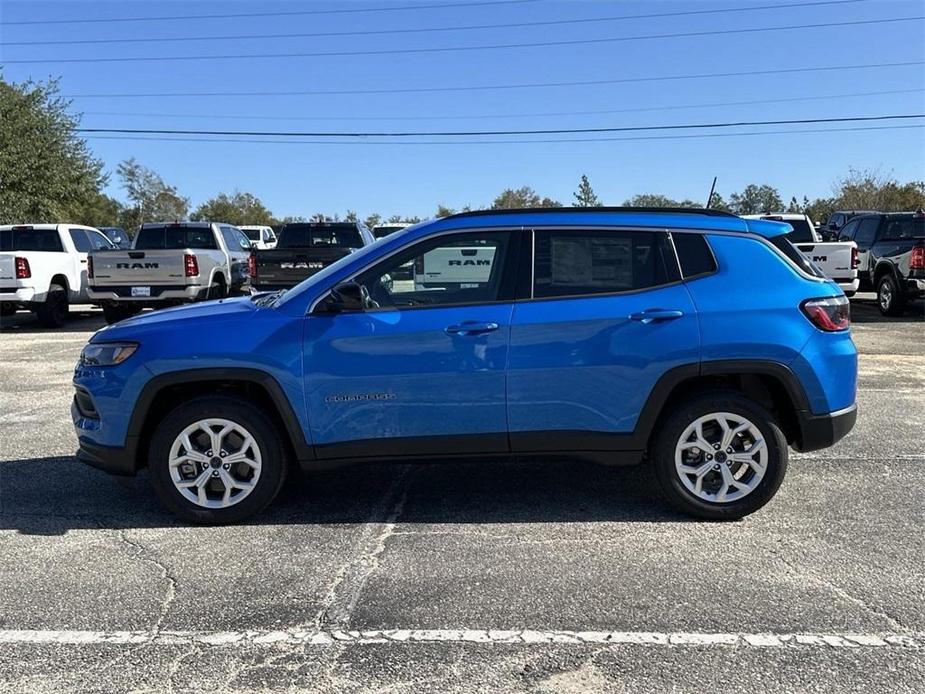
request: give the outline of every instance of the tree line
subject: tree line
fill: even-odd
[[[59,94],[57,82],[13,84],[0,79],[0,223],[76,222],[96,226],[118,226],[132,232],[143,222],[170,220],[216,220],[238,225],[254,224],[275,226],[294,221],[360,221],[357,212],[348,209],[343,215],[320,212],[308,217],[276,217],[255,194],[238,190],[219,193],[192,209],[190,200],[154,171],[132,158],[117,164],[115,175],[126,196],[123,202],[102,192],[110,181],[101,161],[93,155],[84,139],[76,131],[79,121]],[[786,204],[776,188],[767,184],[751,184],[725,198],[714,192],[710,207],[739,214],[762,214],[778,212],[804,213],[817,222],[823,222],[832,211],[866,209],[885,211],[908,211],[925,207],[925,181],[901,182],[877,171],[853,169],[833,184],[833,196],[813,199],[792,197]],[[529,186],[502,190],[488,206],[454,209],[440,203],[433,212],[437,218],[475,209],[512,209],[563,206],[559,200],[541,195]],[[623,206],[660,207],[703,207],[706,200],[675,199],[662,194],[646,193],[623,199]],[[603,205],[586,174],[581,176],[568,204],[574,207],[598,207]],[[371,214],[362,219],[371,228],[382,223],[414,223],[422,220],[418,216]]]

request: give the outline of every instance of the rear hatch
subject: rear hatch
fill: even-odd
[[[279,234],[276,249],[254,251],[257,278],[252,282],[259,287],[292,287],[331,264],[363,246],[363,240],[356,225],[351,223],[296,223],[286,225]]]

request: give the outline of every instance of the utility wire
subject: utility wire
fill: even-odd
[[[569,40],[477,45],[473,46],[448,46],[417,48],[401,48],[352,51],[329,51],[282,53],[161,56],[56,58],[46,58],[11,60],[3,60],[6,65],[21,64],[133,63],[137,62],[206,61],[237,59],[260,60],[282,58],[347,57],[442,53],[490,50],[583,45],[594,45],[621,42],[732,35],[823,28],[872,25],[924,20],[925,16],[901,17],[792,25],[643,35]]]
[[[449,86],[414,88],[397,88],[354,90],[261,91],[239,92],[172,92],[67,94],[65,98],[101,98],[232,97],[309,96],[396,94],[482,91],[584,86],[599,86],[617,84],[637,83],[770,75],[904,67],[925,65],[924,60],[885,63],[806,67],[748,71],[636,77],[597,80],[467,86]]]
[[[81,116],[101,116],[235,120],[294,121],[384,121],[471,120],[496,119],[535,118],[604,115],[622,113],[677,110],[784,103],[919,93],[925,92],[925,88],[906,89],[819,95],[754,100],[719,102],[681,105],[666,105],[617,109],[574,111],[491,114],[398,116],[378,113],[371,115],[357,116],[335,115],[290,116],[278,115],[236,115],[189,113],[151,113],[100,111],[82,111]]]
[[[86,139],[101,140],[112,140],[199,143],[241,143],[299,145],[424,145],[455,146],[513,144],[549,144],[619,142],[748,137],[774,135],[807,134],[918,129],[925,128],[925,123],[914,125],[862,126],[843,128],[824,128],[759,131],[755,132],[711,133],[617,137],[500,140],[473,140],[469,141],[455,140],[429,141],[387,140],[374,141],[357,139],[341,141],[329,140],[284,140],[176,137],[119,136],[115,135],[88,135]]]
[[[480,0],[466,2],[435,4],[417,4],[371,8],[345,8],[321,10],[307,10],[243,13],[204,14],[200,15],[180,15],[152,17],[102,18],[84,18],[49,20],[0,21],[0,25],[10,26],[68,24],[99,24],[129,22],[206,20],[208,19],[244,18],[321,15],[356,14],[404,11],[414,11],[426,9],[448,9],[464,7],[477,7],[518,4],[539,1],[537,0]]]
[[[250,131],[226,130],[195,130],[108,128],[75,128],[77,132],[92,133],[235,136],[364,138],[373,137],[401,138],[422,136],[427,137],[499,136],[514,135],[571,134],[696,129],[778,125],[899,120],[925,118],[925,113],[888,115],[752,121],[664,125],[555,129],[468,131],[340,132]]]
[[[246,34],[219,36],[190,35],[179,37],[153,37],[98,39],[55,40],[54,45],[138,44],[143,43],[223,41],[312,38],[322,38],[403,34],[417,34],[439,32],[541,27],[546,26],[576,25],[629,20],[738,12],[749,12],[773,9],[788,9],[832,5],[844,5],[871,1],[867,0],[821,0],[814,2],[801,2],[773,5],[752,6],[718,9],[654,13],[603,17],[533,21],[492,24],[415,28],[384,29],[332,32],[256,34]],[[5,41],[4,46],[34,46],[35,41]]]

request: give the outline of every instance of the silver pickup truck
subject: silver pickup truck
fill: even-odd
[[[146,307],[157,307],[217,298],[249,291],[251,243],[238,228],[225,224],[204,222],[144,223],[136,235],[131,250],[90,253],[88,265],[89,299],[102,306],[107,323],[113,323],[136,314]]]

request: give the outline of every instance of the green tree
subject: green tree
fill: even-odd
[[[577,191],[572,194],[576,202],[575,207],[600,207],[602,203],[594,191],[588,179],[587,175],[582,175],[580,181]]]
[[[541,198],[534,189],[528,186],[524,186],[517,189],[506,189],[499,195],[495,199],[492,204],[491,209],[513,209],[547,207],[558,207],[562,204],[548,197]]]
[[[435,216],[437,218],[441,218],[449,216],[455,214],[455,210],[446,206],[442,204],[438,204]]]
[[[189,207],[189,200],[179,195],[176,188],[165,183],[157,173],[137,162],[133,157],[120,163],[117,168],[117,172],[131,204],[123,217],[126,229],[134,229],[147,221],[162,221],[186,219]]]
[[[379,213],[372,213],[365,218],[364,222],[367,227],[371,229],[381,224],[382,218]]]
[[[784,205],[776,188],[766,184],[758,185],[750,184],[740,193],[734,193],[730,195],[729,206],[733,212],[740,215],[749,214],[766,214],[782,211]]]
[[[351,222],[355,223],[360,221],[356,212],[348,209],[344,217],[344,221]]]
[[[101,162],[92,156],[85,142],[75,131],[80,119],[68,112],[69,102],[60,97],[56,80],[45,83],[29,82],[17,84],[0,79],[0,219],[2,223],[74,221],[71,216],[93,201],[105,182]]]
[[[122,226],[122,222],[125,212],[125,208],[119,201],[100,192],[96,192],[77,204],[73,205],[68,215],[69,221],[84,224],[95,227]]]
[[[860,170],[850,169],[848,175],[837,181],[834,186],[835,197],[832,201],[833,209],[848,210],[860,210],[867,209],[885,212],[912,211],[925,207],[925,181],[913,181],[901,184],[894,177],[882,174],[875,170]]]
[[[203,203],[189,216],[192,221],[208,221],[225,222],[235,225],[270,225],[273,219],[273,215],[257,197],[252,194],[236,190],[230,195],[222,193]]]
[[[624,201],[624,206],[639,207],[669,208],[688,207],[703,207],[703,204],[699,204],[691,200],[687,199],[679,201],[660,194],[638,194]],[[714,194],[714,207],[718,196]]]

